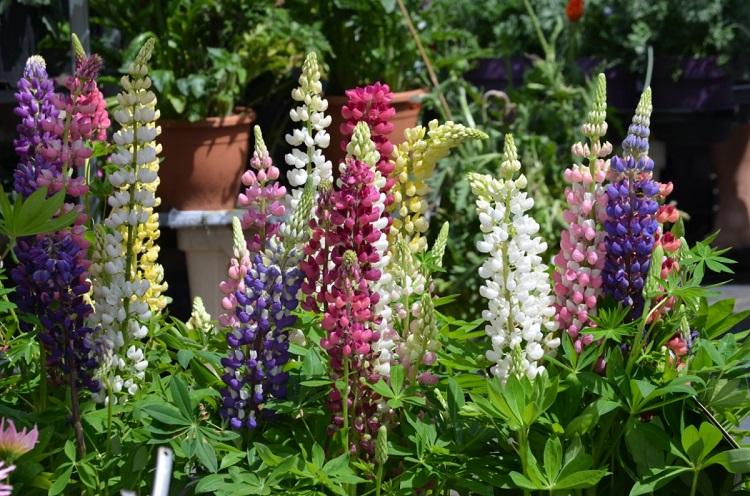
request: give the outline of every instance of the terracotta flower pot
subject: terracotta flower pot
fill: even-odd
[[[157,193],[162,199],[161,210],[166,211],[172,208],[179,210],[222,210],[234,208],[239,189],[240,177],[246,166],[248,157],[251,124],[255,119],[255,113],[250,109],[239,109],[239,113],[224,117],[210,117],[194,123],[168,120],[161,121],[162,132],[158,141],[162,144],[164,159],[160,167],[160,184]]]
[[[394,145],[401,144],[404,140],[404,131],[417,125],[421,108],[421,97],[427,93],[423,88],[409,91],[395,92],[392,104],[396,110],[396,114],[392,121],[395,127],[388,137]],[[340,163],[345,156],[345,151],[341,150],[340,143],[343,138],[339,128],[344,121],[340,111],[347,101],[346,96],[331,96],[327,97],[329,104],[329,113],[332,117],[332,123],[329,129],[331,140],[330,144],[326,151],[326,156],[334,165],[334,170],[337,170],[336,164]]]

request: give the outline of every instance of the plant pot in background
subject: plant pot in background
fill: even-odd
[[[225,117],[210,117],[194,123],[166,120],[161,122],[162,131],[159,141],[162,145],[164,160],[160,167],[160,185],[157,193],[162,199],[161,210],[166,211],[173,208],[179,210],[225,210],[234,208],[240,184],[240,178],[247,164],[250,138],[250,125],[255,119],[255,113],[250,109],[238,109],[238,113]]]
[[[732,78],[726,70],[718,65],[715,56],[695,59],[683,59],[655,58],[651,85],[653,92],[653,103],[655,111],[718,111],[731,110],[735,105],[732,88]],[[679,75],[677,79],[673,78],[675,74]]]
[[[400,92],[394,92],[392,104],[396,111],[396,115],[391,121],[394,125],[393,131],[389,134],[389,140],[395,145],[402,143],[404,139],[404,131],[417,125],[421,109],[421,99],[427,92],[423,89]],[[337,165],[345,158],[345,152],[340,145],[342,138],[340,127],[344,120],[341,114],[341,110],[348,100],[345,96],[329,96],[328,100],[329,104],[329,112],[332,117],[332,123],[329,129],[331,137],[331,141],[326,153],[327,158],[331,160],[335,171],[338,170]]]
[[[465,74],[464,79],[476,86],[485,90],[499,90],[504,91],[510,88],[517,88],[522,85],[526,71],[532,67],[531,61],[527,58],[523,56],[514,56],[505,58],[487,58],[479,59],[476,67]]]

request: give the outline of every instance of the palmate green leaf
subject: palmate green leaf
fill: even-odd
[[[707,307],[706,319],[702,333],[706,338],[715,339],[727,332],[746,319],[750,316],[750,309],[734,314],[735,300],[730,298],[718,301]]]
[[[70,481],[72,473],[74,467],[70,465],[57,477],[50,487],[48,492],[48,496],[55,496],[63,492]]]
[[[182,413],[174,406],[167,403],[150,403],[141,406],[140,409],[154,419],[165,424],[173,426],[190,426],[194,422],[182,415]]]
[[[265,464],[269,466],[274,467],[283,462],[283,458],[273,453],[270,448],[264,444],[256,442],[254,442],[253,445],[257,451],[258,455]]]
[[[171,376],[170,383],[170,391],[173,400],[182,415],[186,419],[190,419],[193,415],[193,407],[187,387],[184,381],[180,376],[175,374]]]
[[[556,480],[557,476],[561,469],[563,457],[561,440],[557,437],[553,437],[548,439],[545,445],[543,456],[544,464],[544,468],[547,480],[551,481]]]
[[[629,496],[637,496],[651,493],[664,486],[672,480],[684,473],[692,471],[689,467],[673,466],[669,466],[661,468],[652,468],[641,480],[637,481],[631,489]]]
[[[554,490],[584,489],[593,487],[597,485],[601,479],[610,474],[607,470],[581,470],[558,480],[554,485]]]
[[[729,472],[735,474],[750,473],[750,448],[740,448],[738,449],[733,449],[721,452],[711,457],[705,462],[705,466],[708,466],[718,464],[722,466]]]
[[[195,455],[202,465],[212,473],[216,473],[218,470],[218,463],[215,450],[212,444],[203,437],[196,440],[194,451]]]

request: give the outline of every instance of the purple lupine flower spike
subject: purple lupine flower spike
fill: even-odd
[[[610,183],[606,189],[608,200],[604,225],[605,231],[606,260],[603,270],[603,283],[605,292],[626,306],[631,307],[631,318],[640,316],[644,303],[643,291],[659,226],[656,216],[658,205],[659,184],[652,180],[653,160],[648,157],[649,120],[651,111],[651,91],[647,87],[642,96],[623,144],[623,155],[611,158]]]
[[[236,318],[227,335],[229,355],[221,360],[226,372],[222,377],[226,387],[221,390],[223,398],[221,413],[233,429],[255,429],[260,413],[270,413],[262,405],[270,398],[285,398],[288,375],[282,368],[289,360],[289,346],[287,330],[297,319],[291,313],[297,306],[297,296],[302,280],[302,272],[293,264],[279,264],[284,257],[283,248],[276,237],[269,239],[264,254],[248,255],[239,219],[234,219],[234,225],[236,250],[238,258],[236,267],[243,266],[242,270],[236,273],[245,275],[236,284],[232,299]]]
[[[22,120],[17,129],[20,137],[14,142],[20,160],[15,175],[15,189],[25,197],[41,187],[47,187],[50,195],[65,187],[68,201],[61,210],[66,212],[73,210],[80,213],[73,227],[52,233],[45,233],[20,239],[14,250],[19,262],[10,273],[17,286],[15,298],[20,310],[39,319],[39,338],[46,351],[49,375],[53,382],[61,383],[64,377],[76,377],[78,385],[96,392],[101,385],[92,377],[97,364],[91,353],[92,347],[91,330],[84,322],[92,310],[83,297],[89,291],[88,270],[90,263],[87,256],[88,241],[84,237],[86,216],[74,199],[87,191],[82,178],[68,178],[63,172],[63,162],[72,155],[55,146],[65,142],[64,135],[70,138],[69,148],[75,149],[78,157],[90,156],[91,150],[87,146],[87,141],[104,139],[109,122],[94,79],[101,63],[77,64],[76,80],[82,80],[85,71],[87,86],[72,92],[72,96],[55,95],[42,58],[34,55],[27,62],[23,77],[18,84],[16,115]],[[35,327],[25,321],[21,325],[26,332]],[[63,105],[68,100],[75,100],[75,104]],[[70,119],[63,119],[62,115],[71,115]],[[68,114],[60,114],[63,108]]]
[[[24,196],[28,196],[37,189],[37,180],[40,170],[54,166],[39,155],[39,146],[44,143],[49,134],[42,129],[42,123],[48,120],[57,118],[59,113],[54,103],[54,86],[47,73],[44,58],[35,55],[28,59],[22,76],[17,83],[18,91],[14,94],[18,104],[13,112],[21,119],[16,128],[18,136],[14,141],[14,148],[19,157],[18,167],[14,173],[14,189]]]

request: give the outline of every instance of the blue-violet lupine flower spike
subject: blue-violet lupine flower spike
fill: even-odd
[[[653,162],[648,156],[649,119],[651,111],[651,92],[647,87],[641,98],[627,136],[623,143],[623,156],[612,158],[611,182],[606,189],[608,203],[606,208],[607,218],[604,222],[606,257],[603,273],[603,283],[605,292],[626,306],[631,307],[631,318],[636,318],[642,313],[644,302],[643,290],[648,273],[652,254],[659,225],[655,217],[658,207],[659,186],[652,178]]]
[[[302,280],[302,274],[296,263],[280,264],[283,260],[289,261],[289,257],[284,257],[281,243],[274,237],[268,240],[269,248],[262,254],[253,255],[243,283],[235,293],[237,303],[236,314],[240,325],[228,331],[227,338],[229,353],[222,361],[225,371],[222,378],[226,386],[221,392],[223,397],[221,413],[233,429],[254,429],[257,425],[259,415],[271,413],[263,405],[269,398],[284,398],[287,392],[286,385],[288,374],[282,369],[289,359],[289,343],[288,328],[297,320],[291,313],[297,306],[297,296]]]

